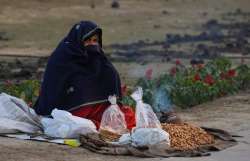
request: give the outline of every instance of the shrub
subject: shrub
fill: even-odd
[[[243,64],[235,68],[232,68],[232,62],[227,58],[222,57],[210,61],[206,64],[200,64],[187,68],[178,60],[174,67],[172,67],[168,73],[163,74],[157,78],[153,79],[148,79],[148,77],[139,79],[136,85],[138,86],[142,86],[144,90],[144,94],[143,98],[146,103],[153,105],[154,100],[153,99],[155,89],[162,88],[168,92],[173,103],[183,108],[188,108],[205,102],[210,101],[216,98],[230,94],[234,94],[240,90],[246,89],[250,87],[250,68],[246,65]],[[128,96],[126,99],[128,100]]]

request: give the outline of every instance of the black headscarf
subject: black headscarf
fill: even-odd
[[[109,95],[115,95],[119,98],[121,98],[121,86],[119,74],[111,63],[106,57],[102,49],[102,30],[94,23],[90,21],[81,21],[73,26],[69,33],[60,43],[50,57],[47,64],[41,88],[41,93],[34,107],[37,114],[44,115],[49,115],[54,108],[70,111],[79,108],[80,106],[102,102],[106,102]],[[83,41],[96,33],[99,37],[99,46],[91,45],[84,48]]]

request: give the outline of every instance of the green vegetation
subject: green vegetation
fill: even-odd
[[[176,105],[184,108],[188,108],[229,94],[233,94],[242,90],[250,88],[250,67],[245,64],[241,64],[235,68],[232,68],[232,64],[230,60],[222,57],[223,58],[218,58],[205,64],[200,64],[190,67],[186,67],[178,60],[176,61],[176,65],[172,67],[168,73],[163,74],[156,78],[152,78],[152,68],[145,72],[145,77],[139,79],[135,86],[142,86],[144,94],[143,98],[146,103],[153,105],[153,96],[156,89],[160,88],[164,90],[170,94],[171,101]],[[11,81],[7,80],[4,84],[0,85],[0,91],[24,99],[29,105],[34,104],[39,94],[40,84],[39,80],[27,80],[23,82],[14,85]],[[130,96],[131,92],[133,91],[134,87],[128,88],[125,84],[122,88],[123,96],[122,102],[127,105],[134,106],[135,103]]]
[[[242,64],[236,67],[237,68],[232,68],[232,63],[229,59],[221,57],[208,62],[207,64],[200,64],[190,67],[185,67],[178,59],[176,62],[176,66],[172,67],[169,73],[163,74],[158,77],[153,79],[151,78],[152,70],[148,70],[144,78],[140,78],[135,86],[142,86],[144,91],[144,101],[152,105],[153,105],[153,96],[156,89],[160,88],[164,90],[170,94],[171,101],[176,105],[184,108],[188,108],[229,94],[233,94],[241,90],[250,89],[250,68],[246,64]],[[132,105],[135,103],[129,96],[125,96],[124,103]]]

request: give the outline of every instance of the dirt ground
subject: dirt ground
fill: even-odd
[[[250,124],[249,126],[250,118],[250,91],[231,96],[225,97],[211,102],[194,107],[188,110],[182,110],[178,112],[183,120],[196,125],[203,126],[219,128],[227,130],[235,134],[244,136],[243,138],[239,138],[240,143],[236,146],[220,152],[212,153],[211,157],[193,158],[172,158],[167,160],[190,160],[206,160],[210,161],[221,160],[230,160],[236,159],[236,157],[240,156],[239,161],[247,161],[250,153]],[[101,155],[94,153],[82,148],[75,148],[64,145],[59,145],[55,144],[32,141],[26,141],[14,139],[10,138],[0,137],[0,161],[17,161],[21,160],[30,161],[75,161],[86,160],[90,161],[109,160],[122,160],[126,161],[133,160],[166,160],[168,159],[156,158],[152,159],[139,158],[127,156],[118,156]],[[227,157],[231,155],[233,157]]]
[[[0,41],[0,54],[41,55],[49,55],[59,42],[66,34],[73,24],[81,20],[92,20],[99,24],[103,29],[103,38],[104,46],[115,43],[128,43],[148,39],[152,41],[165,39],[166,33],[196,34],[200,32],[203,23],[211,19],[216,19],[223,22],[223,15],[228,13],[237,11],[246,12],[250,11],[249,0],[201,0],[120,0],[120,9],[111,9],[110,5],[113,0],[74,0],[70,1],[64,0],[27,0],[23,1],[13,0],[0,0],[0,32],[4,32],[8,40],[4,41]],[[90,8],[91,3],[95,3],[95,9]],[[240,21],[246,19],[245,17],[236,17]]]
[[[202,26],[210,20],[217,20],[221,23],[225,22],[232,23],[249,22],[250,14],[250,9],[249,0],[240,0],[236,1],[232,0],[202,0],[204,1],[195,0],[120,0],[120,9],[111,9],[110,5],[113,0],[74,0],[70,1],[62,0],[28,0],[22,1],[14,0],[10,1],[6,0],[0,0],[0,61],[4,59],[3,55],[42,56],[49,56],[53,50],[68,31],[73,24],[81,20],[92,20],[99,24],[103,29],[103,38],[105,53],[114,54],[116,50],[107,46],[115,43],[122,44],[133,43],[139,40],[144,41],[149,40],[150,42],[157,41],[164,41],[167,34],[181,34],[182,36],[186,34],[195,35],[199,34],[203,31]],[[147,58],[146,64],[143,60],[129,62],[129,63],[119,61],[114,63],[120,74],[123,82],[127,84],[132,84],[140,77],[144,76],[145,71],[151,67],[153,70],[153,77],[166,72],[175,64],[174,59],[168,62],[162,62],[153,54]],[[194,44],[193,43],[175,44],[171,45],[170,51],[184,51],[183,58],[186,54],[193,53],[199,43]],[[242,52],[230,52],[231,55],[242,57]],[[239,64],[242,59],[233,59],[233,64]],[[189,64],[189,58],[181,59],[184,64]],[[91,8],[91,4],[95,4],[95,9]],[[250,60],[249,58],[244,61],[249,64]],[[137,59],[131,56],[133,60]],[[145,57],[144,53],[140,54]]]

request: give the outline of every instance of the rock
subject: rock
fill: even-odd
[[[45,72],[45,68],[39,67],[37,70],[38,73],[44,73]]]
[[[210,28],[214,26],[218,25],[218,21],[216,19],[212,19],[208,21],[207,22],[204,26],[207,28]]]
[[[156,29],[157,29],[161,27],[160,25],[156,25],[156,24],[152,27]]]
[[[36,72],[35,77],[40,80],[42,79],[45,71],[45,70],[46,69],[41,67],[37,69]]]
[[[242,10],[239,8],[237,8],[235,12],[237,14],[242,14]]]
[[[226,48],[233,49],[235,47],[234,43],[230,42],[228,42],[227,44],[226,42],[226,46],[225,44]]]
[[[202,59],[198,59],[197,62],[199,64],[204,64],[204,60]]]
[[[23,67],[23,65],[22,61],[21,61],[18,59],[16,59],[14,63],[15,63],[15,66],[19,67]]]
[[[95,3],[91,3],[90,7],[93,9],[95,8]]]
[[[202,15],[203,17],[204,15],[204,17],[208,15],[208,13],[207,12],[203,12]]]
[[[15,75],[15,77],[29,78],[32,77],[32,72],[28,69],[22,68],[24,69],[20,70],[22,71]]]
[[[113,0],[111,4],[111,8],[117,9],[120,8],[120,2],[119,4],[118,0]]]
[[[191,65],[197,65],[198,64],[198,60],[196,59],[191,59],[190,62]]]
[[[15,68],[17,69],[12,69],[10,70],[11,74],[16,74],[21,72],[23,70],[20,68]]]
[[[164,11],[163,9],[162,14],[167,15],[169,14],[169,12],[165,10]]]
[[[37,62],[37,65],[40,66],[45,66],[47,64],[48,58],[46,57],[42,58],[39,58]]]
[[[8,41],[9,39],[9,38],[6,32],[0,32],[0,41]]]
[[[163,49],[166,50],[170,48],[170,44],[166,43],[165,42],[162,46]]]

